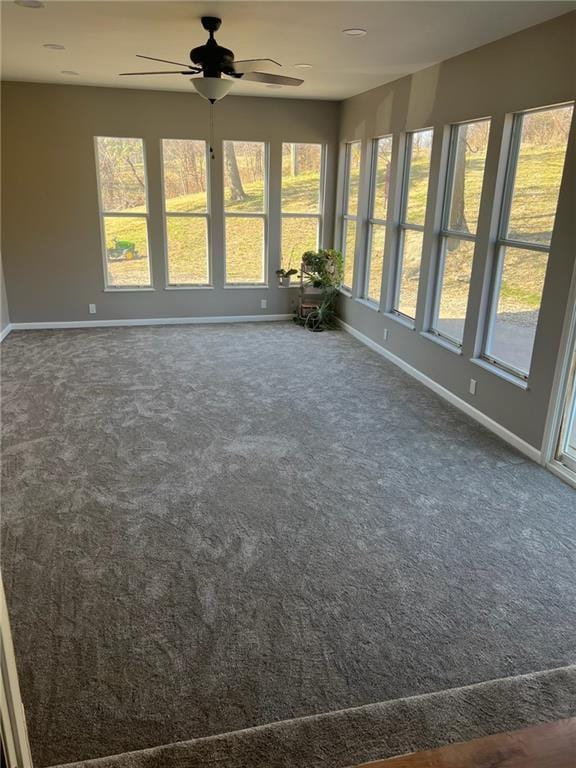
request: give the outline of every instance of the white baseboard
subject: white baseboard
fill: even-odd
[[[386,359],[399,367],[411,376],[426,386],[448,402],[475,420],[515,448],[530,459],[541,465],[542,457],[541,451],[528,443],[451,392],[371,339],[340,319],[340,326],[352,336]]]
[[[185,317],[176,317],[141,319],[96,320],[11,323],[11,330],[35,330],[68,329],[133,326],[174,325],[239,323],[252,322],[270,322],[286,320],[292,318],[293,314],[276,314],[274,315],[251,315],[229,316]]]
[[[4,327],[0,333],[0,342],[2,342],[9,334],[13,329],[13,325],[9,323],[8,325]]]

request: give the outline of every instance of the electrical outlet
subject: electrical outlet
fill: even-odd
[[[267,307],[267,299],[261,299],[260,301],[260,305],[261,309],[266,309]]]
[[[94,304],[89,304],[89,314],[96,314],[96,305]]]
[[[386,341],[388,340],[389,331],[386,327],[383,331],[383,340]]]
[[[477,390],[477,381],[474,379],[470,379],[469,390],[470,394],[475,395]]]

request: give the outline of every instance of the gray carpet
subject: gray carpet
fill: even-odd
[[[576,665],[565,668],[481,683],[466,687],[271,724],[236,732],[75,764],[66,768],[205,768],[210,765],[224,768],[342,768],[364,762],[443,746],[505,731],[512,731],[533,725],[576,715]],[[488,755],[484,755],[485,768],[496,768]]]
[[[12,333],[3,344],[3,566],[36,767],[102,756],[567,665],[576,662],[576,493],[561,481],[534,465],[343,332],[312,334],[289,324],[169,327]]]

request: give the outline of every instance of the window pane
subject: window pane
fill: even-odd
[[[345,212],[351,215],[356,215],[358,208],[358,199],[360,175],[361,157],[361,142],[354,142],[346,145],[347,150],[347,171],[348,175],[347,182],[347,196]]]
[[[206,145],[204,141],[194,140],[183,140],[163,139],[162,144],[164,179],[165,211],[174,212],[182,211],[189,212],[207,212],[207,204]]]
[[[168,254],[168,276],[169,284],[205,284],[209,283],[208,272],[207,219],[203,217],[179,217],[171,216],[166,219],[167,242]]]
[[[399,289],[398,295],[397,310],[411,319],[415,319],[419,281],[423,238],[423,232],[406,230],[402,238],[402,256],[400,262]]]
[[[429,129],[415,132],[409,135],[409,142],[407,162],[408,166],[406,210],[404,218],[405,222],[424,226],[427,201],[433,131]]]
[[[367,290],[367,297],[376,303],[380,303],[381,286],[386,229],[385,225],[380,225],[374,224],[371,228],[371,241]]]
[[[227,216],[225,223],[226,251],[226,283],[264,283],[265,279],[264,266],[264,219],[259,217],[241,217]]]
[[[375,142],[376,146],[376,160],[374,186],[373,192],[374,196],[373,205],[372,218],[381,219],[386,219],[389,195],[392,154],[392,136],[388,136],[379,139]]]
[[[282,212],[320,213],[322,146],[318,144],[311,144],[285,143],[282,147]]]
[[[355,252],[356,226],[356,220],[345,220],[345,235],[343,256],[344,258],[343,282],[344,286],[351,288],[353,279]]]
[[[261,142],[224,141],[224,165],[225,207],[226,211],[263,212],[265,208],[265,144]]]
[[[481,196],[490,127],[490,120],[476,122],[459,125],[454,128],[453,141],[451,148],[453,162],[448,223],[448,229],[460,232],[476,233]]]
[[[499,289],[497,309],[493,326],[488,354],[524,373],[529,374],[533,346],[541,301],[548,256],[548,253],[512,248],[504,248],[503,265]]]
[[[435,328],[442,334],[460,344],[462,344],[467,306],[474,251],[474,242],[449,237],[444,240],[443,262],[440,277],[440,294],[437,320]]]
[[[146,188],[146,177],[144,161],[143,143],[142,139],[129,138],[97,137],[97,153],[101,206],[101,210],[105,212],[130,212],[139,213],[146,212],[147,203]]]
[[[287,270],[293,268],[300,270],[301,258],[304,252],[310,250],[316,250],[318,247],[318,218],[288,217],[283,217],[282,222],[282,260],[281,267]]]
[[[519,151],[513,189],[507,235],[511,239],[546,244],[550,243],[555,217],[573,107],[567,106],[522,115]]]
[[[104,225],[106,256],[107,280],[108,285],[113,287],[124,286],[147,286],[151,284],[148,254],[147,221],[146,217],[122,217],[104,216]]]

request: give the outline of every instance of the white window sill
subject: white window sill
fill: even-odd
[[[191,290],[213,290],[215,286],[211,285],[205,285],[197,284],[199,285],[190,284],[188,285],[185,284],[181,285],[168,285],[164,287],[164,290],[170,291]]]
[[[300,284],[299,283],[295,283],[287,286],[285,285],[278,284],[277,287],[283,289],[287,289],[300,288]]]
[[[352,298],[352,294],[350,289],[343,287],[341,287],[337,290],[339,290],[340,294],[348,298]]]
[[[103,292],[117,293],[126,292],[152,292],[156,290],[154,287],[107,287],[103,289]]]
[[[258,283],[254,284],[240,284],[228,283],[223,286],[225,290],[226,289],[250,289],[255,290],[268,289],[269,285],[265,283],[259,284]]]
[[[392,312],[387,312],[383,314],[387,318],[391,319],[409,329],[415,332],[415,326],[414,322],[408,318],[396,313]]]
[[[519,388],[525,391],[529,389],[528,382],[522,378],[511,373],[488,361],[481,358],[472,358],[471,362]]]
[[[359,298],[355,300],[359,304],[364,306],[373,311],[380,312],[378,304],[368,299],[364,298]]]
[[[462,356],[462,348],[455,343],[443,337],[438,335],[431,332],[424,331],[419,334],[424,338],[431,341],[444,348],[447,349],[453,353]]]

